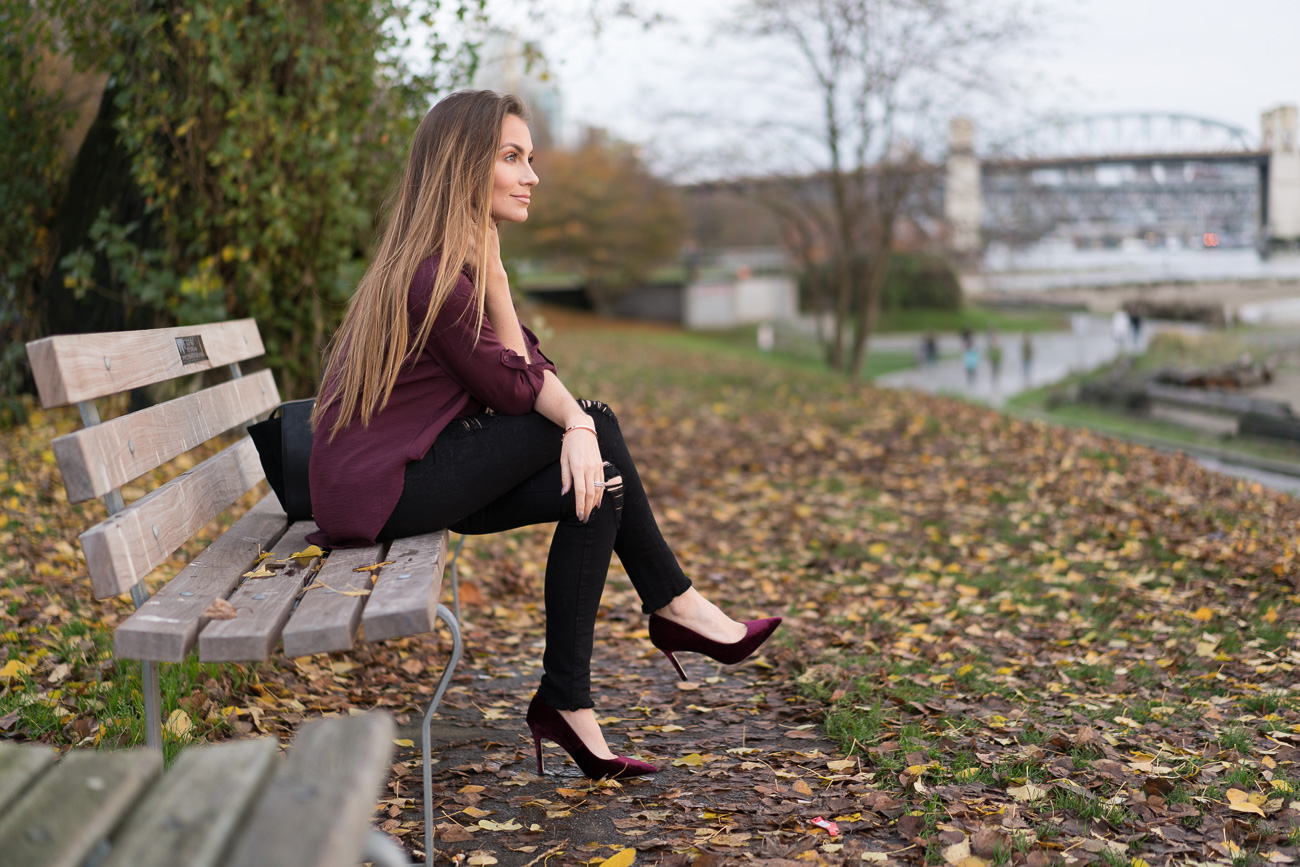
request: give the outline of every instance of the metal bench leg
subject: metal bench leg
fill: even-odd
[[[449,564],[453,597],[453,615],[458,621],[460,617],[459,598],[459,589],[457,565],[467,535],[461,534]]]
[[[160,681],[157,661],[142,661],[142,686],[144,705],[145,739],[147,748],[162,750]],[[146,603],[150,597],[142,580],[132,587],[131,592],[133,602],[137,610]]]
[[[457,618],[445,605],[439,604],[435,615],[444,622],[451,633],[453,641],[452,653],[431,703],[424,718],[422,729],[422,751],[424,794],[424,813],[426,829],[425,841],[426,851],[426,865],[432,867],[434,859],[431,776],[430,745],[430,728],[432,718],[453,675],[455,667],[460,661],[462,649],[461,634]]]
[[[400,847],[396,845],[388,835],[375,829],[366,839],[361,858],[363,862],[370,862],[379,867],[410,867],[410,862]]]

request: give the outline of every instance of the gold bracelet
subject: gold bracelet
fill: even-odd
[[[588,431],[598,438],[598,434],[594,427],[590,427],[581,425],[576,425],[567,428],[562,436],[562,442],[572,431],[579,430]]]

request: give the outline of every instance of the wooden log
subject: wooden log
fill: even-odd
[[[422,634],[433,631],[446,559],[448,532],[443,530],[434,533],[394,540],[385,558],[395,561],[381,570],[362,615],[365,637],[368,642],[410,635]]]
[[[279,640],[281,632],[290,615],[296,598],[320,562],[320,557],[293,559],[290,555],[306,550],[309,546],[304,537],[318,529],[313,522],[297,522],[291,525],[275,546],[272,556],[261,564],[274,573],[274,577],[246,579],[228,600],[238,613],[236,619],[211,621],[200,631],[198,644],[200,659],[205,662],[258,661],[267,659]]]
[[[1222,412],[1230,414],[1255,413],[1284,418],[1292,417],[1290,406],[1280,401],[1227,392],[1149,383],[1146,387],[1146,393],[1151,400],[1177,404]]]
[[[28,343],[26,349],[43,407],[50,408],[102,397],[181,376],[242,361],[262,355],[264,348],[254,319],[243,319],[192,326],[134,331],[52,336]]]
[[[199,632],[209,621],[203,614],[214,599],[228,597],[241,582],[243,574],[251,570],[260,552],[272,550],[288,526],[288,521],[274,494],[268,494],[118,627],[114,635],[114,655],[119,658],[172,662],[182,661],[195,646]]]
[[[42,776],[23,798],[0,818],[0,855],[4,863],[26,867],[80,867],[120,822],[162,769],[162,753],[152,750],[132,750],[123,752],[78,751],[70,753],[50,771]]]
[[[377,545],[366,548],[334,550],[307,588],[302,599],[292,614],[283,631],[284,653],[291,658],[324,652],[345,651],[352,648],[360,623],[361,613],[372,584],[371,572],[354,572],[355,568],[370,566],[382,561],[386,545]]]
[[[246,437],[191,470],[177,477],[86,531],[80,536],[96,598],[108,598],[128,591],[133,585],[264,477],[260,461],[252,441]]]
[[[75,503],[102,496],[217,435],[275,407],[280,401],[272,373],[265,370],[57,438],[53,442],[69,501]]]
[[[159,783],[155,785],[134,811],[115,838],[113,849],[101,867],[219,867],[243,824],[246,813],[276,769],[279,749],[275,738],[258,738],[190,748],[183,752]]]
[[[13,802],[42,774],[52,765],[58,755],[53,749],[36,745],[17,745],[0,741],[0,815],[4,814]]]
[[[351,867],[359,862],[376,800],[387,777],[395,730],[391,717],[381,713],[369,713],[361,716],[309,721],[300,728],[283,767],[251,810],[249,824],[226,862],[231,867]]]

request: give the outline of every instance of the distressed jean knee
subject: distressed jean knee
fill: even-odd
[[[589,414],[599,423],[597,416],[602,416],[615,426],[618,426],[619,422],[617,417],[613,410],[605,403],[597,400],[585,399],[579,399],[578,402],[581,408]]]
[[[603,467],[605,480],[604,497],[601,502],[602,507],[606,505],[612,506],[616,514],[620,515],[623,507],[624,488],[621,471],[613,462],[605,461]]]

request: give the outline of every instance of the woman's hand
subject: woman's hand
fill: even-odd
[[[508,296],[508,284],[506,276],[506,272],[501,255],[500,238],[496,221],[489,221],[487,230],[488,236],[488,256],[487,260],[488,278],[487,288],[490,290],[504,286]]]
[[[603,498],[605,477],[604,468],[594,427],[589,417],[585,416],[586,422],[579,422],[583,426],[572,428],[563,438],[560,462],[562,478],[562,496],[572,487],[574,491],[576,513],[580,521],[586,522],[590,518],[590,513],[600,506]]]

